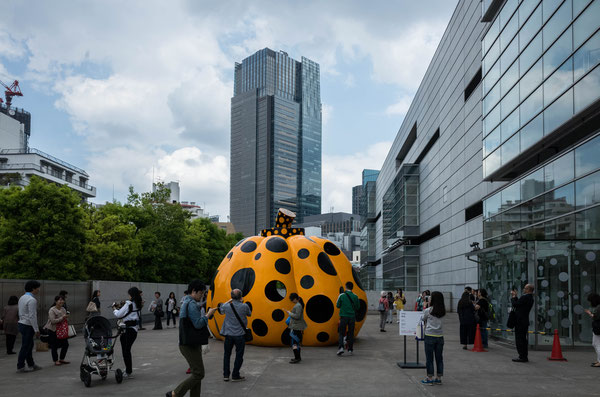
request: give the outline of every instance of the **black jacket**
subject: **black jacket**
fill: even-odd
[[[489,303],[486,298],[482,298],[477,301],[477,303],[480,307],[477,311],[477,312],[479,316],[479,323],[483,325],[485,323],[489,320]]]
[[[527,327],[529,326],[529,314],[532,307],[534,303],[534,299],[532,294],[523,294],[520,298],[512,297],[512,307],[514,308],[516,317],[516,326]]]
[[[458,315],[459,319],[461,325],[476,325],[475,316],[475,310],[473,305],[470,301],[468,304],[463,305],[459,304],[457,310]]]

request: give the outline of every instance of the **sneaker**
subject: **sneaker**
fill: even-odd
[[[32,368],[28,367],[25,367],[17,369],[17,373],[23,373],[32,372],[33,370]]]
[[[352,356],[353,354],[353,350],[348,350],[348,355]]]
[[[37,371],[42,369],[42,367],[36,364],[34,364],[34,366],[29,368],[33,371]]]
[[[122,375],[124,380],[128,379],[132,379],[136,376],[134,376],[133,373],[127,374],[129,373],[123,373],[123,375]]]
[[[421,383],[424,384],[432,385],[434,384],[434,380],[426,378],[426,379],[421,380]]]
[[[436,378],[433,382],[435,383],[433,384],[440,385],[442,384],[442,382],[441,378]]]
[[[289,362],[289,363],[294,364],[298,363],[301,361],[295,358],[292,358]]]
[[[340,356],[344,354],[344,348],[342,347],[340,347],[337,352],[337,355]]]
[[[225,377],[222,379],[226,382],[227,382],[231,379],[229,377]]]
[[[240,376],[236,378],[232,377],[232,382],[236,382],[245,381],[245,377],[244,376]]]

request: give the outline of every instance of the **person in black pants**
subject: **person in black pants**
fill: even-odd
[[[475,312],[475,308],[474,304],[471,300],[471,295],[468,291],[464,291],[458,303],[457,312],[459,317],[460,327],[460,342],[466,351],[468,344],[474,344],[476,325]]]
[[[514,330],[515,334],[515,343],[519,357],[511,360],[515,362],[528,362],[528,338],[529,314],[534,302],[533,291],[534,293],[534,287],[532,284],[528,284],[524,287],[522,296],[517,299],[517,290],[511,290],[512,300],[512,306],[515,312],[516,321]]]
[[[124,361],[126,368],[125,374],[122,375],[124,379],[133,379],[132,368],[132,357],[131,348],[137,337],[139,316],[140,309],[142,305],[142,301],[139,289],[135,287],[133,287],[128,290],[129,298],[121,308],[119,309],[114,308],[113,313],[116,317],[124,322],[126,328],[120,337],[120,341],[122,348],[123,361]]]

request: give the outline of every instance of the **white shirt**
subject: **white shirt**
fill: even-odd
[[[39,332],[37,317],[37,301],[33,295],[29,292],[20,297],[18,303],[19,319],[19,323],[33,327],[35,332]]]
[[[137,307],[134,302],[127,300],[125,304],[121,309],[115,310],[114,309],[113,314],[124,322],[131,321],[136,321],[136,325],[128,328],[132,328],[138,331],[138,327],[137,323],[139,320],[139,316]],[[127,314],[129,311],[129,306],[132,305],[132,309],[131,313]]]

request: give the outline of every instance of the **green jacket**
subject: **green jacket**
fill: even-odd
[[[352,292],[348,290],[343,293],[339,295],[336,305],[340,310],[340,317],[350,317],[355,318],[357,312],[360,307],[360,304],[357,295]]]

